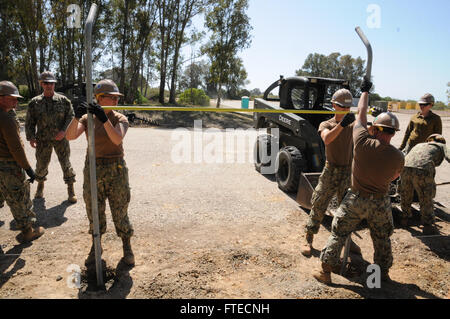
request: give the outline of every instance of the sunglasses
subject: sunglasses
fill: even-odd
[[[118,96],[110,95],[102,95],[103,98],[108,98],[114,101],[120,100],[119,99],[119,97]]]
[[[419,104],[420,107],[426,107],[430,105],[429,103],[427,104]]]
[[[41,82],[45,85],[52,85],[55,83],[53,82]]]

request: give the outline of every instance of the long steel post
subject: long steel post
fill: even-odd
[[[104,285],[101,258],[101,247],[100,238],[98,209],[97,190],[96,165],[95,154],[95,143],[94,128],[93,115],[88,112],[88,149],[90,177],[90,183],[93,223],[93,234],[95,253],[95,259],[97,279],[97,285],[100,287]],[[87,103],[92,103],[93,97],[92,72],[92,31],[96,16],[97,10],[97,4],[92,4],[86,21],[85,30],[85,57],[86,79],[86,95]]]

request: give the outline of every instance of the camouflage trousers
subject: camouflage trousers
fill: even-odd
[[[106,199],[108,199],[111,212],[117,235],[122,238],[130,238],[133,234],[133,228],[129,220],[127,212],[130,199],[130,191],[127,166],[123,158],[117,158],[113,159],[96,159],[97,190],[98,210],[100,234],[106,233],[106,217],[105,213],[106,205]],[[91,197],[89,165],[88,159],[86,159],[84,171],[83,196],[86,206],[87,214],[89,221],[89,233],[93,235],[93,223]]]
[[[70,147],[69,142],[65,138],[60,141],[53,140],[47,141],[42,141],[38,140],[36,148],[36,179],[38,182],[45,181],[48,173],[48,168],[50,161],[53,149],[54,149],[60,163],[63,173],[63,177],[66,184],[73,183],[75,182],[75,173],[70,162]]]
[[[401,200],[402,216],[404,218],[412,217],[411,208],[415,191],[418,195],[420,207],[421,219],[422,224],[426,225],[430,225],[434,224],[435,219],[434,215],[433,202],[436,192],[436,186],[433,172],[419,169],[418,168],[404,167],[400,177],[400,181],[399,192]]]
[[[333,167],[327,164],[324,169],[319,179],[318,184],[315,189],[312,196],[312,206],[305,229],[306,233],[311,234],[317,234],[326,211],[333,196],[336,195],[339,204],[340,204],[345,195],[345,194],[351,183],[351,167]]]
[[[30,199],[30,186],[26,178],[24,170],[18,166],[16,162],[12,161],[0,161],[0,193],[10,208],[12,214],[17,224],[17,226],[20,230],[24,230],[33,225],[36,221],[36,215],[31,211],[32,203]]]
[[[356,192],[349,190],[338,209],[333,219],[332,226],[332,232],[328,240],[326,245],[323,249],[320,256],[321,261],[332,266],[338,266],[340,261],[340,255],[346,240],[347,236],[351,234],[362,220],[366,218],[373,243],[374,251],[374,263],[380,266],[381,270],[387,272],[392,265],[393,260],[390,237],[393,233],[394,228],[391,207],[390,197],[387,195],[379,199],[373,199],[361,196]]]

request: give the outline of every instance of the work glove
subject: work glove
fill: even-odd
[[[106,123],[108,120],[106,113],[104,111],[100,105],[96,103],[89,103],[88,110],[91,113],[95,115],[97,119],[99,119],[102,123]]]
[[[31,183],[33,183],[35,179],[35,173],[33,169],[31,168],[25,170],[26,173],[30,178],[27,180]]]
[[[340,124],[343,127],[345,127],[349,125],[355,121],[355,114],[351,112],[348,112],[341,121]]]
[[[370,111],[371,111],[371,115],[375,117],[376,117],[380,114],[384,112],[384,110],[382,108],[378,107],[372,107]]]
[[[372,87],[373,83],[367,80],[365,78],[362,83],[361,88],[360,87],[361,92],[369,92]]]
[[[76,106],[74,104],[74,109],[75,117],[76,119],[80,119],[81,117],[87,113],[88,104],[86,102],[82,102]]]

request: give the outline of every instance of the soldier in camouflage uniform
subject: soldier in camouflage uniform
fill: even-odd
[[[52,73],[45,71],[40,76],[40,84],[44,90],[43,94],[37,96],[30,101],[26,117],[25,130],[27,139],[32,147],[36,149],[36,179],[39,184],[34,198],[43,198],[44,182],[48,173],[48,167],[53,149],[55,150],[63,172],[63,177],[68,189],[68,201],[74,204],[77,200],[75,195],[73,185],[75,181],[75,173],[70,162],[70,147],[69,143],[65,137],[66,130],[74,115],[73,109],[70,100],[64,96],[54,92],[56,79]]]
[[[382,280],[389,280],[388,272],[393,260],[390,239],[394,229],[392,216],[390,199],[388,192],[390,183],[399,176],[404,164],[404,154],[390,144],[390,140],[399,129],[399,120],[390,112],[379,114],[373,122],[373,128],[374,138],[371,137],[366,127],[367,123],[368,93],[372,85],[369,81],[364,80],[361,90],[362,94],[358,106],[358,113],[353,132],[354,155],[352,166],[352,185],[335,214],[332,224],[332,232],[320,256],[322,262],[321,269],[312,275],[322,283],[331,283],[331,271],[340,265],[340,255],[346,239],[364,218],[367,221],[374,248],[374,262],[380,266],[382,274]]]
[[[442,122],[440,116],[432,112],[431,109],[434,104],[434,98],[431,94],[427,93],[418,101],[421,111],[414,115],[411,119],[405,133],[403,140],[399,149],[403,151],[406,155],[416,144],[425,142],[428,136],[432,134],[442,134]]]
[[[21,229],[21,237],[18,237],[19,240],[30,241],[39,237],[45,232],[42,227],[33,228],[33,225],[36,221],[36,216],[31,210],[32,205],[29,194],[30,188],[29,184],[34,182],[35,174],[28,161],[25,153],[23,143],[20,137],[20,129],[16,119],[9,113],[17,106],[17,98],[21,98],[15,85],[7,80],[0,82],[0,192],[8,205],[20,231]],[[27,182],[25,179],[25,172],[30,178]]]
[[[434,198],[436,191],[436,185],[434,180],[435,174],[435,167],[439,166],[445,158],[450,163],[450,158],[447,150],[445,138],[438,134],[433,134],[428,138],[426,143],[420,143],[412,148],[405,158],[405,167],[401,174],[401,183],[399,189],[401,199],[402,215],[401,225],[407,227],[408,218],[412,216],[411,211],[411,205],[415,191],[417,192],[419,199],[421,217],[421,221],[424,226],[422,231],[426,235],[438,233],[434,225],[435,220],[434,218],[433,203],[432,199]]]
[[[75,117],[69,126],[66,137],[70,140],[78,138],[83,132],[87,134],[88,127],[87,110],[94,114],[96,166],[98,201],[98,207],[100,234],[104,234],[106,230],[106,217],[105,213],[106,199],[108,199],[117,235],[123,240],[123,259],[126,264],[133,265],[135,261],[131,246],[130,239],[133,234],[133,229],[128,217],[127,211],[130,200],[130,191],[127,166],[125,162],[122,142],[129,126],[127,118],[120,113],[110,110],[103,110],[101,106],[116,106],[121,95],[116,84],[110,80],[103,80],[98,82],[94,89],[94,93],[99,104],[89,104],[83,103],[75,109]],[[87,155],[84,171],[83,195],[90,225],[89,233],[93,234],[93,222],[91,202],[90,176],[89,171],[89,160]],[[85,262],[86,266],[92,265],[95,261],[94,239],[93,238],[91,250]]]
[[[15,121],[18,126],[19,127],[20,127],[20,123],[17,118],[17,115],[14,109],[11,109],[11,110],[7,112]],[[2,193],[0,191],[0,208],[4,207],[4,201],[5,199]]]
[[[325,166],[312,196],[312,206],[305,229],[306,235],[301,247],[301,253],[306,256],[310,256],[312,248],[313,236],[318,233],[319,228],[329,204],[335,194],[340,204],[350,184],[352,153],[352,137],[353,123],[355,119],[354,113],[350,113],[344,114],[336,114],[332,119],[322,122],[319,127],[318,131],[325,144],[326,155],[327,159]],[[353,103],[353,97],[350,91],[346,89],[340,89],[334,93],[331,101],[333,106],[336,111],[348,112]],[[353,243],[352,247],[355,252],[360,252],[360,248]]]

